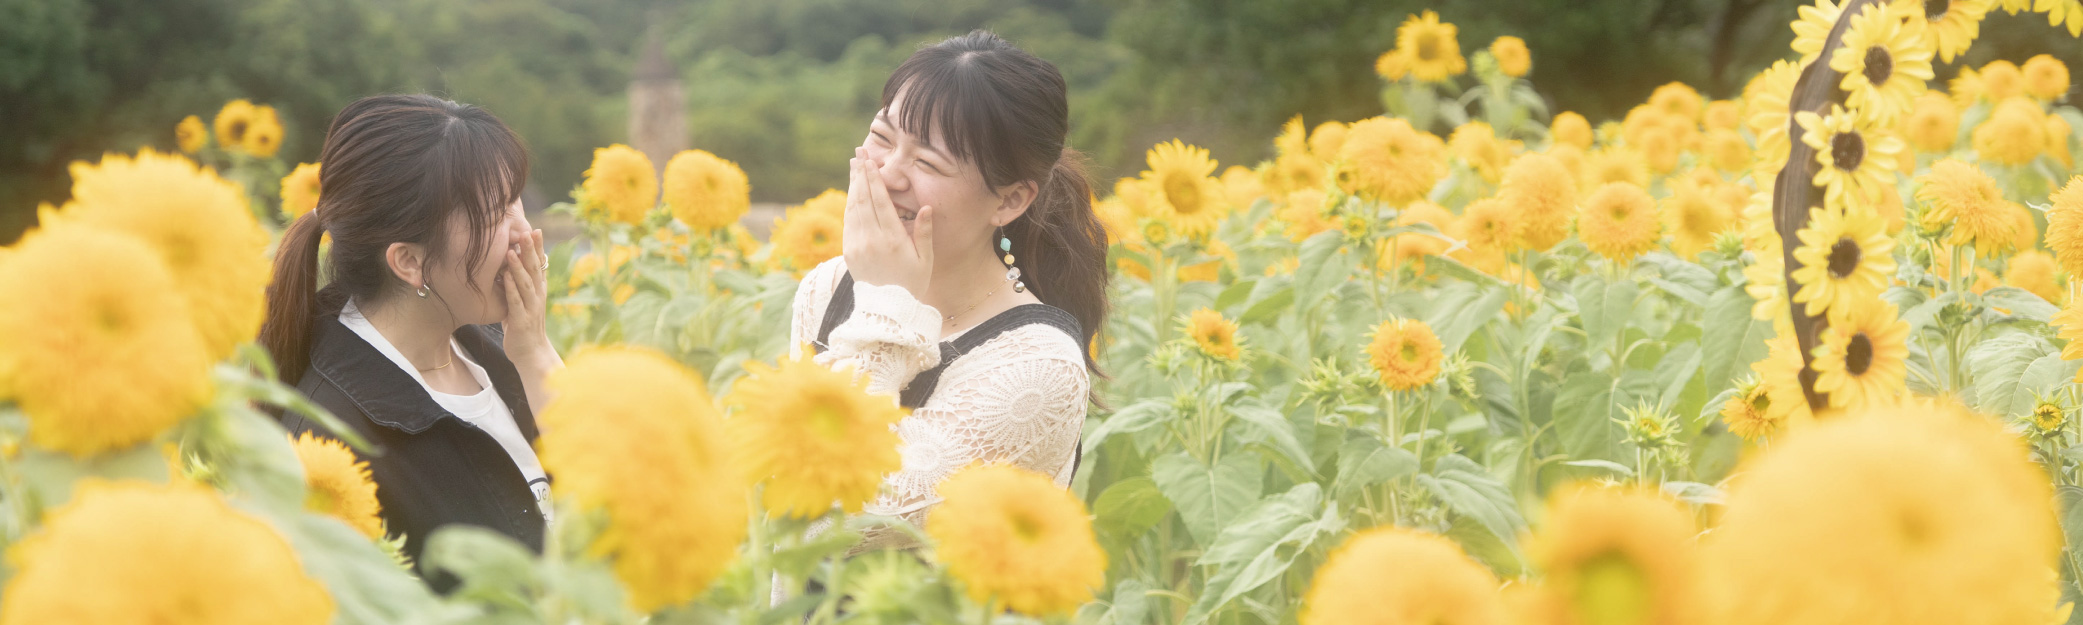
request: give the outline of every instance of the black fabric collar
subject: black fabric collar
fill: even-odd
[[[341,323],[335,315],[320,314],[313,321],[314,340],[310,363],[311,369],[343,392],[372,422],[410,434],[421,434],[443,419],[455,416],[440,406],[420,384],[377,349]],[[453,336],[466,353],[485,370],[497,394],[509,409],[521,434],[532,443],[539,434],[516,367],[502,352],[503,332],[499,326],[466,325],[458,329]]]

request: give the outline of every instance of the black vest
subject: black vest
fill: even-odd
[[[953,362],[1004,332],[1032,324],[1041,324],[1060,329],[1078,343],[1082,338],[1081,326],[1076,318],[1068,312],[1052,306],[1037,303],[1017,306],[1000,313],[951,341],[940,342],[939,364],[918,374],[900,391],[899,404],[908,408],[919,408],[932,396],[943,373]],[[819,353],[826,351],[830,334],[852,314],[854,308],[853,279],[850,272],[842,277],[824,315],[812,347]],[[1072,477],[1082,459],[1082,440],[1074,450]]]

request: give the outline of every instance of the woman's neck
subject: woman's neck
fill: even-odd
[[[1021,303],[1036,301],[1031,294],[1013,293],[1011,281],[1006,279],[1006,265],[986,248],[964,254],[936,254],[930,290],[920,298],[921,302],[933,307],[942,315],[956,317],[943,327],[943,331],[959,331],[976,324],[979,320]]]
[[[357,300],[356,305],[362,316],[416,368],[424,372],[435,369],[452,362],[453,357],[450,339],[457,328],[448,314],[432,301],[385,299],[365,302]]]
[[[981,250],[962,254],[946,253],[936,254],[931,281],[927,292],[921,296],[920,301],[941,311],[944,316],[954,314],[982,299],[991,288],[993,280],[1003,280],[1004,265]]]

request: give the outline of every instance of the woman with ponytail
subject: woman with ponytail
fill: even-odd
[[[549,401],[544,378],[563,364],[545,335],[546,263],[539,230],[533,230],[521,213],[519,195],[528,174],[527,154],[517,134],[481,108],[423,95],[368,97],[350,104],[333,119],[321,151],[320,204],[290,225],[278,249],[261,338],[285,380],[377,447],[366,456],[388,533],[405,537],[405,553],[415,560],[436,527],[459,523],[487,527],[540,550],[544,532],[548,482],[531,446],[537,433],[533,416]],[[293,413],[284,420],[292,434],[331,434]],[[330,249],[321,257],[321,236],[330,234]],[[437,590],[453,581],[433,578]]]
[[[1088,350],[1107,312],[1106,235],[1093,211],[1090,186],[1077,152],[1067,146],[1068,112],[1065,82],[1056,67],[983,30],[921,48],[895,71],[882,90],[881,105],[852,161],[841,255],[807,273],[794,299],[792,333],[796,345],[810,344],[820,364],[852,367],[868,376],[870,391],[894,394],[913,411],[897,425],[905,444],[903,470],[887,477],[883,494],[866,511],[922,523],[941,480],[975,461],[1015,464],[1068,484],[1080,460],[1079,442],[1096,366]],[[896,532],[873,532],[871,546],[906,540]]]

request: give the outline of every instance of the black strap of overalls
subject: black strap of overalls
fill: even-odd
[[[1082,337],[1081,326],[1075,317],[1062,309],[1044,304],[1025,304],[1002,312],[953,340],[940,343],[939,364],[915,376],[900,393],[900,405],[909,408],[919,408],[931,397],[945,369],[957,359],[1005,332],[1031,324],[1042,324],[1060,329],[1076,342]],[[830,334],[852,314],[854,308],[853,279],[850,272],[843,276],[828,305],[812,347],[819,353],[827,351]],[[1076,464],[1082,462],[1082,440],[1074,450],[1073,478],[1076,471]]]

